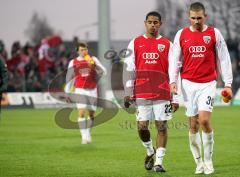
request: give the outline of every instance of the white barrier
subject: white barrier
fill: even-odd
[[[57,100],[50,95],[49,92],[17,92],[13,93],[9,93],[3,94],[3,98],[1,104],[3,108],[54,108],[65,107],[66,105],[67,104],[58,100]]]
[[[233,105],[240,105],[240,88],[239,88],[233,100]]]
[[[54,108],[69,107],[73,107],[76,105],[74,104],[67,104],[52,97],[49,92],[18,92],[14,93],[7,93],[3,94],[3,98],[1,102],[2,108]],[[114,92],[110,90],[106,92],[106,99],[117,105],[120,109],[122,107],[119,105],[123,105],[123,100],[124,94],[122,90],[115,90]],[[217,106],[228,106],[231,104],[229,103],[225,103],[222,101],[221,94],[222,88],[218,88],[216,94],[214,101],[214,105]],[[240,88],[232,101],[232,105],[240,105]],[[183,99],[181,95],[180,96],[180,101],[179,99],[180,106],[183,106]]]

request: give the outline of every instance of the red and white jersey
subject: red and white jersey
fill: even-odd
[[[99,62],[97,58],[93,56],[92,59],[93,59],[95,64],[94,65],[89,63],[83,58],[79,56],[80,57],[74,58],[76,59],[71,60],[68,66],[68,70],[66,78],[66,83],[65,92],[70,94],[72,85],[74,85],[75,88],[92,89],[96,88],[97,84],[97,75],[106,75],[106,70],[104,66]],[[98,69],[98,73],[97,71]]]
[[[147,38],[145,34],[132,40],[129,44],[128,48],[128,52],[129,56],[126,57],[124,61],[126,65],[126,69],[124,72],[123,77],[125,89],[125,95],[132,96],[136,98],[141,98],[151,100],[170,100],[171,98],[169,86],[168,67],[168,57],[171,45],[172,45],[170,41],[164,37],[160,36],[156,38]]]
[[[200,83],[204,83],[216,80],[218,71],[220,72],[224,82],[225,82],[225,85],[231,86],[232,80],[232,70],[230,56],[225,42],[222,35],[218,29],[211,27],[205,25],[202,32],[197,31],[193,31],[191,27],[185,28],[178,31],[175,37],[173,47],[170,53],[169,64],[169,69],[170,83],[177,82],[177,78],[179,71],[179,67],[181,67],[181,78],[189,80],[193,82]]]
[[[49,59],[49,52],[48,54],[50,47],[47,43],[42,43],[38,50],[39,60],[45,59],[43,58]]]

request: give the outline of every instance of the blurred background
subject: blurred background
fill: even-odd
[[[38,176],[53,177],[67,176],[100,177],[121,177],[158,176],[154,172],[144,170],[143,165],[144,152],[139,143],[134,109],[116,109],[123,105],[123,99],[122,72],[124,56],[124,51],[131,39],[145,32],[144,21],[147,13],[154,10],[161,13],[163,23],[160,30],[160,34],[172,40],[179,29],[189,25],[187,12],[190,3],[195,2],[191,0],[56,0],[0,0],[0,60],[4,60],[7,64],[9,79],[7,91],[3,93],[0,108],[0,177]],[[240,153],[239,149],[240,143],[239,129],[240,93],[240,0],[201,0],[206,7],[207,23],[216,26],[222,33],[227,43],[231,58],[234,79],[233,84],[234,97],[230,103],[223,103],[221,93],[223,86],[222,80],[218,78],[218,87],[216,95],[214,112],[211,119],[214,129],[216,148],[214,152],[214,160],[217,177],[239,177]],[[77,109],[69,109],[72,105],[66,104],[66,102],[55,99],[53,92],[63,91],[65,81],[65,75],[69,61],[75,57],[74,44],[80,41],[88,42],[90,54],[98,57],[108,70],[108,76],[101,80],[101,94],[105,93],[106,99],[100,102],[110,103],[115,109],[106,109],[99,105],[96,115],[95,126],[92,131],[93,143],[86,145],[81,145],[77,121],[78,113]],[[177,176],[192,177],[195,168],[189,148],[188,139],[188,121],[184,114],[185,108],[181,107],[174,115],[174,119],[168,122],[169,138],[167,156],[163,165],[169,170],[165,176]],[[156,138],[154,122],[150,122],[150,128],[152,139]],[[182,98],[179,105],[183,105]]]
[[[116,81],[121,78],[122,70],[122,59],[119,53],[126,48],[131,39],[138,35],[144,33],[144,25],[145,15],[150,11],[155,10],[161,13],[163,24],[160,30],[162,35],[172,40],[179,29],[188,25],[187,11],[190,3],[195,2],[190,0],[175,1],[173,0],[123,0],[119,1],[109,0],[63,0],[59,1],[55,0],[48,1],[26,0],[17,1],[13,0],[0,0],[0,20],[1,24],[0,35],[0,56],[7,64],[9,74],[8,93],[15,92],[44,92],[48,91],[49,83],[60,73],[67,69],[68,62],[76,56],[74,49],[75,43],[81,41],[89,43],[90,54],[98,57],[107,67],[109,71],[109,78]],[[206,6],[207,20],[207,24],[212,25],[220,29],[227,43],[231,58],[234,78],[233,87],[234,94],[236,94],[240,85],[240,38],[239,34],[240,30],[240,1],[236,0],[202,0],[201,2]],[[122,82],[112,82],[108,88],[114,90],[122,90]],[[106,59],[104,56],[110,49],[116,52],[111,57]],[[218,79],[218,88],[224,87],[221,79]],[[64,78],[58,82],[64,83]]]

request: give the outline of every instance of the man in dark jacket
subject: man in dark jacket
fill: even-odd
[[[6,63],[5,62],[1,56],[0,54],[0,112],[1,110],[1,104],[2,96],[2,92],[7,91],[8,80],[7,67]]]

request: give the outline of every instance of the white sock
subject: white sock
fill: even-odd
[[[93,127],[94,119],[91,119],[89,116],[86,120],[86,132],[87,136],[86,134],[87,138],[87,139],[91,139],[91,128]]]
[[[155,165],[162,165],[163,159],[165,155],[166,149],[162,147],[159,147],[156,151],[156,158],[154,166]]]
[[[91,137],[91,133],[90,130],[92,129],[88,128],[86,130],[86,135],[87,137]]]
[[[149,156],[153,154],[154,152],[154,150],[152,145],[152,141],[150,138],[150,141],[146,142],[144,142],[142,141],[143,146],[145,147],[147,151],[147,155]]]
[[[79,117],[78,119],[78,123],[80,131],[82,138],[82,139],[86,139],[87,134],[86,129],[86,119],[84,118]]]
[[[214,137],[213,131],[209,133],[202,132],[202,136],[204,151],[204,162],[209,163],[207,162],[212,162],[212,158],[213,150],[214,140],[213,135]]]
[[[189,143],[192,154],[194,158],[195,163],[197,164],[202,163],[201,150],[201,140],[200,133],[198,132],[195,134],[191,134],[193,133],[189,132]]]

